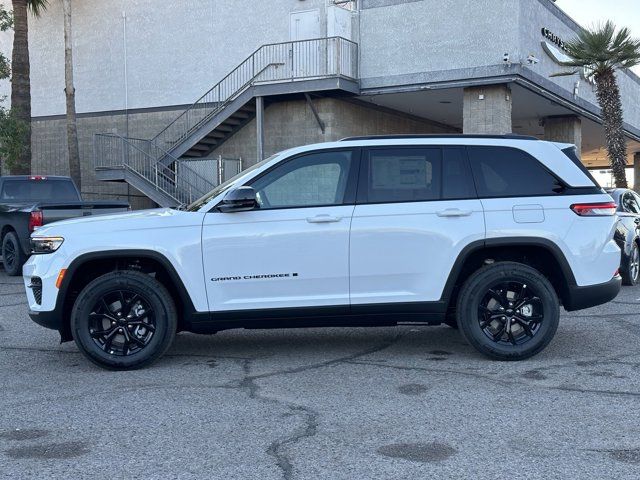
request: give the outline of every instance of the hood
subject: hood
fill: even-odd
[[[129,212],[81,217],[51,223],[36,229],[33,235],[39,236],[52,235],[58,235],[67,232],[82,234],[83,232],[90,233],[107,232],[111,233],[120,231],[135,230],[141,230],[168,226],[177,218],[181,218],[183,224],[186,215],[192,216],[194,224],[202,221],[197,214],[165,208],[154,209]]]

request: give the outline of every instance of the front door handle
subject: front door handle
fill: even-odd
[[[324,214],[323,214],[312,217],[309,217],[306,219],[308,223],[333,223],[338,222],[343,218],[341,217],[337,217]]]
[[[470,216],[473,212],[470,210],[461,210],[456,208],[452,208],[436,212],[436,214],[440,217],[459,217]]]

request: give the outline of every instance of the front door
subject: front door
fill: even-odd
[[[358,157],[349,148],[304,154],[282,162],[249,183],[257,192],[259,208],[253,211],[230,213],[213,212],[206,215],[203,227],[203,257],[209,307],[214,312],[225,311],[318,306],[349,306],[349,228],[354,207]]]
[[[464,147],[446,147],[412,146],[375,148],[369,149],[363,156],[357,203],[352,220],[350,269],[351,267],[351,305],[432,302],[440,300],[446,283],[455,261],[463,248],[472,242],[484,239],[485,231],[482,206],[476,195]]]

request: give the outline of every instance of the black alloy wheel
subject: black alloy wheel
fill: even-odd
[[[540,330],[541,323],[544,319],[544,309],[541,300],[531,287],[524,283],[512,281],[510,282],[499,282],[489,288],[480,303],[478,310],[478,319],[480,327],[487,338],[496,343],[506,345],[522,345],[533,339]]]
[[[496,262],[481,268],[472,274],[461,287],[456,306],[459,329],[468,342],[481,353],[497,360],[521,360],[537,354],[547,346],[558,328],[560,303],[557,294],[549,280],[539,271],[529,265],[513,262]]]
[[[79,294],[74,304],[71,314],[71,329],[73,337],[80,351],[92,362],[104,368],[115,370],[126,370],[140,368],[150,364],[164,354],[172,344],[177,330],[177,314],[174,300],[164,285],[152,276],[138,271],[126,270],[107,273],[91,281]]]
[[[130,290],[119,290],[106,293],[97,301],[89,315],[88,327],[91,337],[97,346],[107,353],[118,356],[132,355],[147,347],[156,330],[155,316],[149,301],[140,295]]]

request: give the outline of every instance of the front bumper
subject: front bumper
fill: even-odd
[[[32,320],[36,323],[46,328],[61,331],[63,326],[62,317],[58,311],[37,311],[29,310],[29,315]]]
[[[569,286],[564,305],[565,310],[570,311],[579,310],[592,307],[606,303],[612,300],[617,296],[621,289],[622,279],[619,275],[615,275],[610,281],[600,284],[585,286]]]

